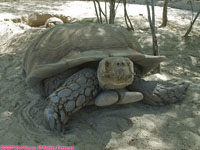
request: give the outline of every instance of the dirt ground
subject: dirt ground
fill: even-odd
[[[157,107],[136,103],[124,105],[118,105],[106,107],[87,106],[71,116],[67,130],[65,134],[55,134],[45,129],[40,123],[35,121],[30,114],[31,109],[39,98],[39,95],[34,93],[26,84],[22,72],[22,63],[25,49],[30,42],[47,28],[37,27],[49,16],[57,16],[63,19],[66,23],[79,21],[86,22],[95,21],[95,16],[92,2],[78,2],[50,1],[40,2],[36,1],[22,2],[15,2],[0,2],[0,145],[37,146],[41,145],[52,146],[75,146],[75,150],[152,150],[196,150],[200,149],[200,27],[200,21],[197,21],[188,39],[184,39],[183,36],[189,26],[192,12],[178,9],[169,8],[169,23],[167,27],[163,28],[157,28],[158,43],[160,55],[164,55],[169,59],[161,64],[162,73],[148,76],[146,79],[151,80],[169,80],[174,79],[188,82],[191,84],[187,92],[184,100],[177,104],[161,107]],[[133,4],[127,4],[128,12],[135,28],[134,35],[141,44],[144,53],[152,54],[152,47],[151,34],[148,23],[146,10],[146,6]],[[117,23],[124,26],[123,15],[123,8],[120,4],[117,16]],[[162,7],[156,7],[156,24],[158,27],[161,23]],[[42,21],[39,25],[36,22]]]

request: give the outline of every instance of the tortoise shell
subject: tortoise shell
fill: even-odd
[[[26,76],[26,82],[32,86],[37,85],[41,81],[46,78],[50,77],[63,72],[70,68],[75,67],[84,63],[99,61],[106,57],[127,57],[131,59],[134,63],[140,66],[141,70],[140,69],[141,75],[145,74],[164,60],[165,60],[165,56],[157,56],[145,55],[140,52],[141,48],[139,44],[132,34],[124,28],[116,25],[88,24],[73,23],[71,24],[66,24],[58,25],[49,29],[45,31],[33,42],[30,45],[27,49],[24,59],[24,64],[23,68]]]

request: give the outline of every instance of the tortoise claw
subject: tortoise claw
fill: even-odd
[[[54,116],[54,110],[50,108],[46,108],[44,112],[44,118],[46,126],[52,130],[55,129],[55,120],[56,118]]]

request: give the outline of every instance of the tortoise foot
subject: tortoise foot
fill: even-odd
[[[177,102],[183,99],[186,91],[189,86],[189,83],[183,82],[166,82],[150,81],[146,81],[137,77],[136,77],[133,83],[129,86],[128,87],[129,90],[141,92],[144,96],[143,102],[152,105],[159,106],[176,103]]]

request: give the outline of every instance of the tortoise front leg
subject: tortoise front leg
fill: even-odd
[[[135,76],[132,84],[128,86],[128,89],[132,91],[136,91],[141,92],[144,96],[143,102],[152,105],[160,106],[165,105],[175,103],[179,101],[183,98],[184,94],[189,86],[189,83],[184,82],[180,83],[161,82],[155,81],[146,81],[136,76]]]
[[[139,92],[136,92],[128,91],[125,89],[121,89],[119,90],[107,90],[103,91],[100,93],[99,94],[94,100],[95,105],[98,106],[108,106],[114,104],[122,104],[133,103],[139,101],[143,99],[143,94]]]
[[[48,99],[48,104],[44,112],[44,119],[47,126],[49,128],[52,130],[55,129],[60,130],[62,129],[62,125],[64,125],[67,123],[69,116],[73,113],[77,111],[89,103],[100,91],[98,80],[96,75],[96,71],[88,68],[80,71],[74,74],[66,80],[64,84],[47,97],[47,101]]]

